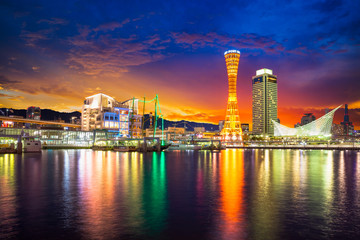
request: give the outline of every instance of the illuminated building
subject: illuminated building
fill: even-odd
[[[277,136],[295,136],[304,137],[319,136],[323,136],[327,137],[331,136],[331,132],[333,120],[334,115],[337,109],[341,107],[341,105],[330,112],[326,114],[318,119],[307,124],[296,128],[290,128],[280,124],[275,121],[273,121],[274,127],[274,135]]]
[[[240,56],[240,51],[236,50],[229,50],[224,53],[227,68],[228,80],[228,99],[226,116],[224,124],[220,134],[223,141],[242,141],[242,133],[238,108],[236,88],[237,77],[238,67]]]
[[[352,123],[349,119],[348,106],[349,105],[345,104],[345,109],[344,120],[341,124],[343,128],[343,134],[346,135],[352,135],[354,130],[354,127]]]
[[[139,114],[138,107],[138,102],[139,100],[135,98],[127,100],[121,103],[126,106],[127,106],[130,112],[129,117],[129,129],[130,133],[129,133],[132,138],[141,138],[142,136],[142,131],[141,127],[142,123],[142,115]]]
[[[83,131],[88,131],[96,129],[104,129],[116,132],[119,132],[120,135],[129,136],[129,116],[130,112],[129,107],[115,100],[116,99],[104,94],[100,93],[86,98],[84,102],[82,109],[82,113],[81,126]]]
[[[249,125],[248,123],[247,123],[241,123],[241,128],[243,133],[249,133],[249,128],[250,130]]]
[[[344,130],[342,125],[341,124],[337,124],[333,123],[332,126],[331,133],[334,138],[335,136],[335,138],[340,136],[343,135],[343,130]]]
[[[32,106],[27,108],[26,117],[27,119],[31,119],[40,120],[41,118],[41,109],[38,107],[37,107]]]
[[[311,113],[305,113],[303,117],[301,119],[301,126],[305,125],[311,122],[316,120],[316,117]]]
[[[224,126],[225,120],[220,120],[218,126],[219,124],[219,132],[221,132],[221,130],[222,130]]]
[[[206,127],[194,127],[194,132],[195,134],[200,133],[202,133],[206,131],[205,128]]]
[[[67,130],[61,129],[63,130],[47,129],[37,129],[15,128],[11,128],[3,127],[5,128],[0,128],[0,132],[7,137],[13,141],[11,142],[17,142],[17,136],[21,135],[25,134],[27,136],[33,137],[37,137],[41,141],[43,146],[58,146],[56,145],[65,146],[78,146],[89,147],[93,145],[94,140],[101,139],[99,138],[105,139],[105,133],[100,133],[102,134],[97,133],[95,138],[93,131],[83,131]],[[116,133],[108,133],[108,137],[113,137]],[[12,136],[16,136],[16,138],[9,138]]]
[[[75,116],[73,116],[72,118],[71,116],[70,122],[73,124],[79,124],[80,126],[81,122],[81,119]]]
[[[273,71],[272,70],[264,68],[256,71],[256,75],[252,79],[252,113],[253,127],[252,132],[255,134],[274,135],[274,128],[273,121],[277,121],[277,76],[273,75]]]
[[[186,134],[186,128],[184,127],[168,127],[168,128],[164,130],[164,137],[165,135],[167,139],[174,139],[180,137],[184,137]],[[148,137],[153,137],[154,135],[154,128],[147,128],[145,131],[145,136]],[[161,138],[162,136],[162,131],[156,131],[155,137],[157,137]]]

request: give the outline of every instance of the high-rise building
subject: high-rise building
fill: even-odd
[[[31,106],[27,108],[26,117],[28,119],[40,120],[41,118],[41,109],[38,107]]]
[[[352,135],[354,130],[354,126],[353,125],[351,121],[350,123],[349,117],[348,106],[349,105],[345,104],[345,108],[344,121],[340,123],[343,127],[343,134],[346,135]]]
[[[264,68],[256,71],[256,75],[252,79],[252,110],[253,128],[252,132],[255,134],[274,135],[274,126],[272,121],[277,121],[277,76],[273,74],[272,70]]]
[[[228,80],[228,99],[226,116],[225,120],[224,125],[221,131],[221,139],[224,141],[242,141],[242,133],[238,108],[237,96],[236,89],[238,67],[240,56],[240,51],[236,50],[229,50],[224,53],[227,68]]]
[[[311,113],[305,113],[303,117],[301,119],[301,123],[300,125],[302,126],[307,124],[311,122],[316,120],[316,117]]]
[[[124,136],[129,136],[129,108],[125,105],[118,102],[113,98],[104,94],[100,93],[86,98],[83,105],[82,110],[82,115],[81,122],[82,130],[87,131],[97,129],[103,129],[115,131]]]

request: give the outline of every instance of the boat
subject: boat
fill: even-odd
[[[35,138],[33,137],[25,137],[24,140],[24,153],[37,152],[41,152],[41,141],[39,140],[35,140]]]
[[[172,144],[164,144],[166,145],[161,145],[161,151],[164,150],[168,149],[171,145]]]

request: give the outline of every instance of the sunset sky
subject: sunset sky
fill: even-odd
[[[80,110],[85,97],[100,92],[110,95],[120,101],[135,97],[153,98],[157,93],[165,118],[172,120],[179,119],[216,123],[225,117],[227,98],[227,79],[224,52],[229,49],[241,50],[238,78],[238,97],[241,121],[251,123],[251,79],[259,68],[270,68],[278,78],[278,115],[282,124],[293,126],[305,112],[313,112],[318,117],[322,115],[325,109],[348,103],[350,108],[350,119],[359,128],[360,117],[360,1],[349,0],[315,1],[214,1],[155,1],[28,1],[2,0],[0,6],[0,107],[25,108],[31,105],[62,111]],[[341,121],[344,111],[338,110],[335,122]]]

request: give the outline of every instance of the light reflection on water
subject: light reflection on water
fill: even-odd
[[[220,152],[205,152],[181,151],[154,153],[120,153],[85,150],[74,150],[44,151],[40,154],[26,154],[20,155],[0,154],[0,238],[55,239],[117,239],[121,238],[142,239],[288,239],[310,239],[355,238],[360,236],[360,152],[351,151],[291,150],[239,150],[230,149]]]
[[[224,158],[219,162],[220,174],[221,203],[219,205],[219,211],[221,214],[218,230],[220,233],[220,238],[216,239],[240,239],[245,237],[244,208],[243,204],[244,166],[243,153],[233,149],[224,152]]]

